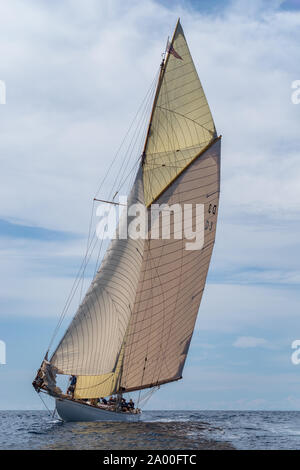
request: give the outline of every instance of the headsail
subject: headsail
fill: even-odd
[[[77,382],[75,392],[75,398],[79,399],[84,398],[94,398],[105,397],[113,394],[119,390],[120,386],[120,380],[121,378],[125,344],[124,341],[121,350],[115,370],[113,372],[101,375],[95,375],[91,376],[87,375],[82,375],[77,377]]]

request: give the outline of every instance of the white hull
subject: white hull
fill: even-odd
[[[121,412],[119,413],[98,408],[85,404],[80,403],[67,399],[62,399],[58,398],[56,401],[56,409],[60,417],[65,421],[82,421],[86,422],[91,421],[138,421],[141,414],[132,414]]]

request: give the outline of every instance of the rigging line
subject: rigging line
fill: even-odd
[[[149,103],[151,102],[152,96],[154,92],[152,88],[152,93],[148,93],[148,100],[145,99],[144,101],[148,101],[148,103],[146,102],[141,118],[141,123],[139,127],[137,126],[126,152],[127,156],[123,161],[121,168],[122,169],[125,164],[127,157],[131,157],[134,147],[135,146],[141,129],[144,127],[144,135],[146,131],[145,123],[148,113]],[[118,186],[117,183],[118,175],[113,186],[111,193],[113,192],[114,188],[117,189],[116,195],[120,190],[128,179],[133,173],[134,170],[140,159],[140,158],[136,161],[126,177],[122,181],[121,179],[125,172],[125,169],[122,176],[120,176],[120,180]],[[103,244],[102,239],[99,249],[95,267],[94,276],[99,268],[100,268],[99,261],[101,254]],[[136,133],[136,138],[133,144],[133,138]],[[131,146],[132,147],[130,155],[129,150]],[[142,141],[143,135],[142,136],[140,146]],[[155,77],[154,84],[156,80]],[[152,86],[153,89],[153,83]],[[144,120],[144,125],[143,123]]]
[[[168,120],[168,116],[170,116],[170,126],[173,132],[174,137],[173,148],[177,148],[175,146],[175,135],[178,136],[177,135],[174,130],[170,113],[174,114],[175,121],[176,121],[182,134],[183,139],[185,147],[187,147],[187,144],[185,136],[185,132],[184,132],[181,124],[176,115],[179,114],[174,111],[167,108],[161,107],[160,108],[166,111],[170,111],[167,114],[167,122]],[[169,95],[169,91],[167,85],[166,86],[166,104],[170,107]],[[191,142],[193,142],[193,141],[190,128],[186,125],[188,129],[190,134]],[[178,137],[177,139],[179,148],[180,148]]]
[[[161,337],[162,339],[164,331],[164,327],[166,320],[165,315],[166,317],[166,300],[165,298],[163,285],[161,277],[159,273],[159,264],[161,259],[163,255],[165,245],[162,241],[160,253],[159,258],[158,256],[157,267],[154,260],[152,258],[150,263],[153,267],[154,265],[154,270],[156,271],[156,275],[159,281],[159,284],[161,291],[163,299],[162,304],[163,304],[162,309],[162,320],[163,320]],[[160,368],[157,377],[159,381],[160,371],[161,373],[162,361],[161,363],[161,367]],[[160,350],[162,350],[162,342],[160,345]],[[153,372],[152,379],[154,378],[154,373],[156,372]],[[162,224],[163,222],[163,217],[161,216]],[[148,342],[147,347],[148,348],[149,347],[149,343]],[[152,267],[151,270],[153,269]],[[151,325],[152,327],[152,322]],[[159,356],[160,358],[160,353]]]
[[[149,349],[149,343],[150,335],[149,335],[145,354],[146,354],[144,362],[144,365],[141,380],[141,386],[142,384],[144,379],[146,364],[146,359],[148,355]],[[145,241],[148,245],[148,257],[150,254],[150,240]],[[151,181],[152,179],[153,181],[153,174],[154,173],[150,174],[150,179],[149,184],[150,182],[150,187],[152,186]],[[140,391],[138,399],[138,403],[140,400],[140,395],[141,391]],[[160,113],[158,116],[158,123],[160,120]],[[131,348],[129,356],[131,356],[132,349]],[[134,338],[135,329],[137,328],[134,328],[133,336]],[[162,87],[160,89],[160,93],[158,94],[162,93]],[[150,299],[147,299],[147,304],[149,303]],[[145,320],[146,311],[144,313],[144,318]],[[155,110],[153,110],[153,115],[154,117]],[[144,277],[146,273],[146,269],[144,272]],[[150,333],[152,324],[151,322],[150,329]],[[152,264],[151,261],[151,257],[150,260],[150,264]],[[159,134],[157,138],[160,138]],[[165,148],[163,141],[162,143]],[[160,278],[158,275],[159,280],[160,282]],[[154,144],[155,146],[155,141]]]
[[[168,96],[167,82],[165,78],[165,73],[162,79],[162,83],[159,92],[158,101],[160,99],[162,99],[163,95]],[[167,152],[164,140],[160,135],[160,134],[157,129],[156,135],[156,139],[154,135],[154,149],[158,144],[158,140],[160,140],[165,153]],[[158,126],[156,127],[159,127],[163,129],[168,139],[169,134],[168,130],[168,126],[165,130],[163,121],[161,121],[161,117],[164,117],[162,113],[158,113]],[[164,69],[166,70],[168,63],[169,54],[168,54],[165,65]],[[159,105],[156,104],[156,109]],[[167,124],[168,124],[168,120],[167,119]],[[157,115],[157,113],[154,114]],[[155,115],[154,118],[155,120]]]
[[[172,115],[168,113],[166,113],[166,119],[168,126],[170,130],[170,135],[173,136],[172,142],[171,144],[171,148],[176,148],[175,141],[175,136],[178,144],[177,148],[180,148],[179,139],[179,137],[175,131],[172,120]],[[166,102],[170,107],[169,94],[169,90],[167,82],[166,84],[166,91],[165,98]],[[179,122],[179,128],[182,134],[185,147],[187,144],[185,139],[185,135]],[[168,155],[168,158],[170,164],[171,162],[171,155]],[[176,162],[176,157],[175,160]]]
[[[130,319],[132,316],[132,309],[130,303],[128,305],[130,313],[130,316],[128,321],[126,327],[124,334],[121,334],[119,338],[120,338],[121,345],[116,369],[118,374],[116,379],[115,386],[115,393],[118,393],[120,391],[123,380],[124,367],[126,346],[128,338],[128,333],[130,325]],[[121,332],[120,323],[119,324],[119,332]]]
[[[68,308],[69,308],[68,305],[70,301],[71,298],[71,301],[73,297],[75,293],[75,292],[73,293],[74,288],[76,292],[77,287],[76,284],[81,278],[81,270],[85,268],[85,262],[87,258],[87,256],[85,256],[80,267],[77,275],[74,281],[73,286],[65,304],[65,306],[63,310],[61,315],[64,316]],[[90,247],[93,241],[93,239],[90,243]],[[94,237],[93,238],[94,240]]]
[[[125,159],[123,159],[122,165],[118,175],[117,176],[115,184],[117,184],[118,178],[119,180],[118,186],[120,183],[122,176],[120,176],[120,172],[121,172],[123,167],[126,166],[126,162],[131,156],[133,154],[136,143],[141,132],[141,129],[145,126],[144,122],[146,119],[148,115],[148,107],[152,100],[152,96],[153,92],[149,96],[148,102],[147,103],[142,114],[140,122],[140,125],[136,127],[136,129],[133,134],[132,138],[128,146],[127,151],[127,155]]]
[[[89,250],[93,242],[95,237],[95,232],[94,235],[91,241],[89,246],[87,246],[86,254],[80,267],[72,288],[68,298],[67,299],[65,306],[62,312],[61,317],[55,330],[53,337],[50,342],[49,348],[47,349],[51,349],[50,348],[57,333],[57,332],[61,325],[65,315],[76,292],[78,286],[77,282],[79,275],[82,280],[82,285],[83,283],[84,273],[90,258],[90,256],[87,261],[87,259]],[[102,245],[103,239],[100,246],[100,248],[97,259],[97,266],[99,260],[100,254],[102,247]],[[116,185],[115,183],[112,188],[111,192],[113,192]],[[89,231],[89,235],[88,240],[90,239],[90,229]],[[92,252],[94,249],[96,244],[95,243]],[[130,174],[125,178],[127,179]],[[138,163],[136,162],[134,166]],[[133,166],[132,170],[132,172],[134,168]],[[123,185],[124,183],[126,181],[123,181]],[[82,270],[82,274],[81,276],[81,272]],[[92,212],[93,214],[93,209]]]
[[[73,285],[62,312],[59,319],[58,323],[55,329],[49,345],[48,347],[48,351],[49,351],[51,347],[59,329],[63,321],[72,301],[76,292],[79,283],[81,279],[80,274],[85,262],[88,263],[89,260],[94,250],[95,246],[95,242],[89,257],[84,258],[80,267],[77,275],[73,283]],[[95,232],[93,238],[90,243],[90,248],[95,238]]]
[[[103,237],[102,237],[95,266],[94,276],[95,276],[98,269],[97,269],[99,265],[99,261],[102,249],[103,243]],[[121,168],[121,171],[126,161],[129,155],[129,158],[132,154],[132,150],[130,155],[129,150],[131,145],[133,141],[134,135],[133,136],[125,154],[126,155],[127,153],[127,156],[123,161]],[[118,174],[113,185],[111,190],[110,195],[114,192],[117,187],[118,189],[117,182],[117,181],[120,175]],[[122,146],[126,138],[129,133],[129,130],[126,136],[121,145]],[[119,188],[115,193],[115,197],[119,191],[121,189]],[[125,168],[122,176],[121,174],[121,179],[125,172]],[[131,127],[132,127],[134,121],[133,120]],[[135,134],[137,130],[133,133]],[[100,187],[98,191],[99,193],[100,189]],[[147,96],[150,93],[148,92]],[[136,117],[139,114],[137,113]],[[128,178],[126,177],[125,181]],[[121,184],[124,184],[124,180],[123,183]],[[142,105],[140,108],[141,109]],[[111,168],[112,164],[110,167]]]
[[[156,110],[153,113],[153,122],[152,124],[153,128],[152,135],[149,136],[149,142],[150,140],[155,151],[160,144],[164,151],[163,153],[167,153],[168,151],[165,144],[165,139],[162,138],[158,130],[159,128],[163,130],[168,140],[168,127],[165,128],[164,121],[160,119],[165,116],[161,113],[157,113]],[[153,185],[153,180],[160,184],[160,180],[158,176],[154,174],[153,170],[148,174],[148,180],[147,184],[149,192],[150,190],[153,198],[154,198],[153,189],[152,191]],[[147,165],[151,166],[151,159],[149,163],[149,158],[147,158],[145,168],[147,168]],[[159,93],[163,93],[163,85]],[[160,94],[158,98],[160,98]]]
[[[130,142],[125,155],[127,154],[126,158],[124,159],[121,167],[121,171],[124,166],[124,169],[123,174],[117,175],[110,194],[114,191],[114,189],[118,188],[118,189],[115,193],[115,197],[127,180],[129,176],[130,176],[139,160],[136,161],[133,167],[129,173],[123,181],[122,182],[122,177],[123,177],[126,169],[125,164],[126,160],[131,157],[135,143],[139,134],[139,128],[137,125],[137,127]],[[99,267],[100,269],[99,260],[100,258],[103,245],[103,238],[101,241],[95,266],[94,277]],[[133,144],[134,135],[137,134],[137,136],[134,143]],[[119,177],[119,180],[120,178],[119,185],[117,185],[117,181]],[[145,109],[144,114],[145,116],[146,114],[147,109]],[[130,147],[132,147],[131,152],[132,153],[129,153]],[[148,106],[146,104],[145,108]]]
[[[150,322],[150,329],[148,335],[148,339],[145,354],[145,359],[142,377],[141,380],[141,385],[143,385],[143,382],[148,359],[149,349],[149,343],[151,335],[152,320],[152,316],[151,315]],[[144,314],[144,318],[145,320],[146,312],[150,311],[150,313],[153,309],[153,296],[152,298],[147,300],[146,309]],[[148,247],[149,253],[150,255],[151,245],[151,240],[152,239],[148,240]],[[151,289],[153,284],[152,285],[153,281],[151,278]],[[150,258],[150,267],[151,265],[151,256]],[[148,309],[148,305],[152,305],[149,307]],[[139,398],[140,400],[140,396],[139,394]],[[146,268],[145,271],[146,273]],[[140,392],[141,394],[141,389]]]
[[[99,249],[98,252],[97,259],[95,264],[94,275],[94,279],[100,267],[100,262],[99,264],[100,256],[102,251],[103,243],[103,238],[100,243]]]
[[[151,155],[155,155],[159,153],[166,154],[171,151],[170,150],[170,142],[168,122],[168,118],[166,119],[164,115],[164,113],[160,112],[161,113],[156,113],[155,114],[155,118],[157,119],[157,123],[158,124],[153,126],[155,131],[154,136],[150,135],[150,139],[152,136],[153,145],[154,149],[160,148],[159,147],[159,143],[161,146],[164,150],[163,151],[155,152],[155,151],[150,154]],[[158,114],[158,117],[156,118],[156,114]],[[159,128],[162,132],[158,132],[160,131],[158,130]],[[164,135],[164,137],[162,134],[163,131]],[[179,145],[179,140],[178,142],[178,147]],[[173,137],[174,137],[175,140],[175,134]],[[154,124],[156,124],[155,121]],[[167,140],[167,142],[164,141]],[[175,149],[175,144],[174,147]]]
[[[115,206],[127,206],[124,204],[115,202],[111,201],[110,201],[99,199],[94,198],[94,201],[101,202],[114,205]]]
[[[176,115],[175,114],[175,119],[182,134],[184,142],[184,146],[186,146],[183,148],[186,148],[187,144],[184,129],[183,131],[183,127],[182,125],[178,119]],[[193,139],[190,127],[188,125],[184,126],[187,127],[188,130],[190,135],[191,141],[193,141]]]
[[[147,340],[146,342],[147,344],[145,353],[143,353],[144,361],[144,366],[142,376],[140,383],[142,386],[143,382],[145,373],[145,369],[147,361],[146,358],[148,358],[149,349],[149,345],[150,335],[152,327],[152,323],[151,321],[150,329],[150,333],[147,333],[148,342]],[[152,261],[151,257],[150,256],[150,240],[147,240],[148,248],[147,253],[148,251],[147,259],[149,260],[151,267],[152,265],[151,270],[153,270]],[[148,306],[150,301],[154,299],[147,299],[147,307],[144,311],[142,322],[143,321],[147,318],[147,313],[149,310]],[[134,326],[135,326],[133,331],[130,336],[134,338],[134,336],[136,333],[136,326],[138,322],[136,321],[135,320]],[[135,343],[132,340],[131,345],[131,350],[130,350],[128,362],[130,362],[130,358],[132,353],[132,345]],[[160,276],[157,270],[157,268],[154,263],[154,268],[157,272],[157,276],[159,280],[160,284],[161,283]],[[144,271],[143,279],[145,278],[146,272],[146,268]],[[152,282],[154,281],[151,281],[151,286],[153,286]],[[147,330],[148,332],[148,327]]]
[[[76,285],[77,281],[81,279],[81,271],[84,267],[84,264],[86,260],[86,258],[84,258],[79,269],[75,279],[74,280],[72,288],[66,301],[64,307],[62,311],[56,327],[54,331],[53,335],[50,341],[50,343],[48,347],[48,352],[52,344],[63,321],[69,307],[70,303],[72,300],[75,294],[77,286]]]
[[[65,303],[65,305],[60,316],[58,323],[55,329],[49,345],[48,350],[49,351],[55,336],[56,336],[58,328],[60,327],[65,315],[66,314],[69,307],[70,303],[73,299],[78,286],[76,285],[79,279],[80,281],[81,277],[81,273],[82,269],[85,269],[87,263],[88,263],[87,259],[89,259],[87,255],[89,254],[87,252],[86,255],[83,259],[80,267],[76,276],[74,280],[73,285]],[[88,252],[95,238],[95,231],[90,243],[89,247],[87,251]],[[92,252],[94,249],[93,247]]]
[[[215,133],[205,127],[206,126],[202,125],[196,121],[184,115],[173,110],[168,109],[164,107],[158,106],[156,106],[167,111],[170,113],[172,113],[180,116],[186,119],[191,121],[198,126],[203,128],[213,136],[214,134]]]
[[[102,250],[103,245],[104,241],[104,236],[105,228],[103,225],[102,234],[101,241],[100,241],[97,258],[96,259],[93,278],[94,279],[97,273],[100,268],[100,264],[99,261]],[[118,204],[117,202],[116,204]]]
[[[86,255],[84,258],[70,293],[65,306],[61,314],[57,327],[54,332],[53,336],[50,342],[49,350],[51,346],[59,328],[60,327],[72,300],[73,300],[75,293],[78,287],[78,278],[82,270],[83,274],[84,274],[85,269],[94,250],[96,244],[95,242],[90,255],[88,258],[88,252],[94,241],[95,233],[86,251]],[[133,121],[131,127],[139,113],[139,112],[147,98],[150,93],[154,83],[156,82],[156,76],[149,90]],[[119,149],[103,180],[100,186],[102,186],[112,166],[116,159]],[[120,147],[121,148],[129,132],[129,130],[123,141]],[[100,191],[100,187],[96,194]],[[159,72],[160,74],[160,69]]]
[[[120,186],[120,182],[124,176],[128,162],[132,156],[132,155],[134,151],[134,146],[136,141],[136,137],[135,136],[137,132],[135,131],[130,142],[126,152],[125,157],[122,162],[121,166],[119,170],[114,183],[114,187],[118,187]]]
[[[168,149],[173,146],[176,149],[175,143],[175,139],[177,139],[177,147],[180,147],[178,137],[174,131],[172,123],[168,113],[167,113],[166,117],[164,112],[158,112],[158,123],[157,127],[164,131],[168,141]],[[171,151],[167,151],[164,140],[160,134],[158,130],[154,136],[154,150],[156,149],[159,141],[164,149],[163,153],[167,154]],[[165,100],[168,101],[168,88],[167,83],[165,80],[164,84],[161,88],[160,92],[161,96],[165,95]],[[154,172],[151,172],[149,176],[149,188],[153,187],[153,181],[155,178],[157,182],[160,183],[160,179],[159,179],[158,175],[154,175]],[[180,130],[182,131],[184,141],[185,141],[185,137],[182,128],[179,123]],[[169,163],[170,161],[170,154],[169,156]],[[152,197],[154,196],[152,190]],[[165,181],[167,179],[164,177]],[[167,184],[167,181],[164,182]]]
[[[52,416],[54,416],[55,409],[54,407],[54,412],[51,411],[46,404],[41,395],[41,393],[38,393],[38,395],[40,398],[44,406],[47,410],[50,416],[54,415]]]
[[[176,96],[169,101],[173,103],[174,103],[173,107],[180,107],[180,105],[178,106],[176,106],[176,101],[184,99],[187,105],[188,104],[193,103],[197,98],[195,99],[191,98],[188,100],[185,99],[188,95],[191,95],[192,93],[199,92],[199,87],[197,84],[197,87],[180,95],[181,94],[176,94]],[[164,102],[163,104],[165,104]],[[174,92],[174,89],[173,90]],[[198,98],[199,100],[199,97]]]
[[[87,242],[85,254],[85,259],[88,253],[89,242],[91,234],[92,223],[93,219],[94,207],[95,202],[93,199],[92,206],[91,214],[90,218],[88,234]],[[81,302],[84,280],[85,268],[82,273],[82,280],[80,294],[79,299],[79,303]]]
[[[158,386],[155,386],[146,392],[138,402],[138,405],[143,404],[145,405],[148,402],[152,395],[160,389],[160,388],[159,384]],[[142,391],[141,389],[140,392]]]
[[[207,249],[208,253],[202,256],[202,261],[206,263],[206,260],[209,259],[211,250],[213,246],[213,242],[212,242],[208,245],[206,246],[210,249]],[[197,266],[199,262],[199,259],[197,262],[197,258],[195,258],[196,262],[192,264],[191,261],[185,263],[184,266],[185,267],[189,265],[193,268]],[[203,273],[203,269],[199,270],[201,271],[198,271],[199,280],[201,280],[201,277]],[[193,280],[194,273],[193,272],[191,278],[190,276],[186,277],[186,281]],[[163,300],[155,304],[157,308],[158,306],[163,304]],[[148,289],[144,289],[144,293],[151,290],[149,287]],[[142,312],[146,310],[144,307],[143,309],[139,309],[139,312]],[[161,310],[156,313],[156,315],[160,315],[162,311],[163,310]],[[168,283],[164,282],[164,286]],[[141,323],[140,319],[137,323]],[[177,278],[173,278],[172,281],[176,279]],[[172,300],[172,305],[174,301],[175,300]],[[140,332],[143,330],[141,328]],[[171,289],[174,290],[174,287]],[[169,274],[168,272],[167,275]]]
[[[165,343],[166,347],[165,348],[165,353],[162,358],[160,363],[160,367],[159,374],[161,373],[161,369],[164,362],[165,367],[168,369],[166,359],[166,354],[168,347],[170,336],[173,329],[172,327],[174,323],[174,317],[176,310],[177,304],[180,288],[180,281],[179,283],[179,288],[176,295],[176,301],[175,306],[173,310],[173,314],[171,318],[169,332],[167,339]],[[184,239],[182,238],[181,242],[182,246],[181,257],[181,266],[179,278],[181,282],[182,272],[183,262],[183,258],[184,246],[183,248]],[[179,202],[180,205],[182,202],[180,196],[180,191],[178,195]],[[175,199],[173,194],[170,199]],[[180,245],[180,240],[178,240],[178,241]]]
[[[162,310],[162,326],[160,335],[161,339],[163,337],[166,320],[165,318],[166,314],[166,301],[164,293],[163,288],[161,277],[158,270],[158,266],[155,265],[155,261],[151,258],[152,263],[151,264],[153,263],[155,271],[156,271],[157,277],[159,280],[159,286],[162,294],[163,300],[162,305],[163,303]],[[160,259],[159,257],[158,262],[158,264],[163,254],[165,244],[163,244],[162,243]],[[155,371],[153,371],[152,377],[152,381],[150,382],[153,382],[154,376]],[[160,370],[157,376],[157,381],[159,380],[160,372]],[[160,343],[160,347],[159,348],[161,352],[162,347],[162,343]],[[152,315],[151,322],[151,326],[154,319]],[[147,347],[148,349],[149,343],[149,342],[148,342]],[[159,354],[158,358],[159,356],[160,358],[160,352]]]
[[[193,145],[178,149],[174,150],[173,149],[168,151],[170,153],[176,152],[178,151],[182,152],[187,150],[192,151],[196,150],[197,151],[202,144],[195,144],[197,145]],[[162,151],[154,153],[152,152],[147,155],[151,155],[152,159],[160,159],[161,157],[165,152],[166,151]]]
[[[182,170],[182,165],[180,166],[165,164],[150,164],[152,165],[151,169],[155,170],[161,168],[173,168],[178,170]],[[184,160],[182,160],[186,165],[188,158]]]
[[[133,314],[135,315],[131,315],[130,321],[128,325],[128,338],[130,338],[130,341],[128,341],[127,363],[130,364],[131,358],[134,353],[134,347],[133,349],[134,342],[133,340],[136,334],[137,318],[137,313]],[[144,242],[144,251],[147,257],[145,261],[147,263],[149,255],[149,251],[146,247],[149,242],[148,238]],[[141,292],[138,299],[137,293],[134,305],[138,306],[142,303],[141,296]],[[142,281],[140,277],[141,286],[143,285],[145,278],[146,273],[146,269],[144,269],[143,274]],[[122,372],[126,380],[129,374],[129,367],[127,367],[126,373]],[[144,320],[146,314],[144,309],[143,320]],[[137,308],[132,311],[140,310]],[[148,307],[148,299],[146,305]],[[143,263],[141,267],[142,270]]]
[[[139,159],[136,161],[126,177],[121,181],[119,183],[118,189],[116,193],[114,194],[117,194],[126,182],[130,176],[133,176],[134,170],[137,165],[139,162],[140,158],[139,156]],[[99,261],[103,244],[103,240],[102,240],[100,245],[97,258],[94,275],[96,274],[97,270],[98,269],[100,268],[99,263]],[[116,186],[116,184],[113,185]]]
[[[174,137],[173,138],[171,144],[171,148],[176,148],[175,141],[175,136],[178,143],[178,148],[180,148],[179,141],[179,137],[177,136],[177,132],[175,132],[172,121],[172,115],[168,113],[166,113],[166,120],[168,124],[170,131],[170,135]],[[165,96],[165,102],[167,103],[168,107],[170,107],[169,90],[168,84],[166,81],[166,85],[165,87],[166,91]],[[182,130],[180,125],[179,124],[179,129],[181,130],[183,137],[185,145],[186,145],[185,136]],[[169,163],[171,163],[171,159],[169,154]],[[164,108],[159,108],[162,109]]]
[[[150,264],[150,270],[156,272],[156,278],[158,278],[159,284],[159,288],[162,294],[163,298],[163,326],[162,331],[164,330],[165,316],[165,296],[163,290],[161,279],[158,269],[158,266],[156,266],[155,262],[151,257],[151,252],[150,254],[151,246],[151,240],[149,240],[148,248],[149,250],[150,260],[149,258]],[[149,350],[149,343],[151,334],[153,317],[151,319],[150,326],[150,330],[148,338],[146,353],[146,357],[148,356]],[[160,251],[160,256],[158,260],[158,265],[161,258],[163,250],[163,244]],[[152,275],[151,278],[151,287],[153,290],[153,284]],[[153,371],[152,378],[152,383],[154,377],[155,371]],[[153,307],[153,298],[152,300],[152,309]],[[160,217],[160,214],[158,214],[158,217]],[[162,219],[162,215],[160,219],[161,221]],[[150,227],[150,230],[152,230],[152,227]]]
[[[104,182],[108,175],[112,167],[115,162],[118,155],[126,139],[130,132],[130,131],[142,108],[157,79],[158,72],[157,72],[142,102],[131,123],[129,128],[118,149],[108,169],[97,190],[95,194],[95,198],[97,196],[100,190],[104,183]]]
[[[167,117],[162,111],[158,115],[158,121],[157,128],[162,130],[165,134],[167,141],[168,147],[168,151],[165,143],[165,138],[163,138],[161,134],[157,129],[156,136],[154,148],[157,148],[159,140],[164,150],[163,152],[151,152],[151,154],[162,153],[166,154],[170,152],[170,147],[176,149],[175,142],[175,138],[177,141],[177,147],[181,147],[180,146],[177,134],[174,131],[173,127],[167,113]],[[167,82],[164,85],[164,93],[167,98],[168,94]],[[183,135],[184,140],[186,139],[183,132],[181,128]],[[173,141],[171,141],[170,136],[173,137]],[[170,128],[171,130],[173,132],[170,132]],[[161,108],[158,105],[156,106]]]
[[[135,162],[131,169],[129,171],[127,175],[121,183],[120,181],[120,184],[119,191],[128,179],[134,172],[134,171],[140,160],[140,156]],[[125,204],[121,204],[121,205],[125,206]]]
[[[129,176],[128,174],[127,178]]]
[[[103,237],[102,237],[98,252],[97,258],[94,271],[94,278],[96,274],[99,271],[101,263],[99,263],[100,258],[102,250],[103,244]],[[126,181],[133,173],[135,168],[139,161],[140,160],[137,160],[132,168],[124,180],[123,180],[122,184],[119,189],[120,190],[123,185]],[[127,206],[124,204],[114,203],[117,205]],[[106,202],[108,201],[104,201],[102,202]],[[104,228],[103,231],[104,233]],[[113,202],[112,204],[114,204]]]
[[[190,261],[184,264],[183,266],[191,265],[192,269],[193,268],[198,265],[199,261],[195,257],[196,262],[192,264]],[[202,256],[202,261],[206,263],[206,260],[210,258],[211,254],[210,250],[208,250],[208,253]],[[186,279],[187,282],[192,281],[196,273],[192,273],[191,276],[187,276]],[[197,275],[198,275],[200,281],[202,278],[203,272],[203,268],[202,270],[198,271]],[[159,310],[156,314],[156,315],[160,315],[162,311],[163,310]],[[156,308],[159,305],[163,304],[163,302],[160,302],[156,304]],[[212,249],[213,243],[213,241],[208,247]],[[150,288],[147,288],[149,289],[143,291],[145,292],[150,290]],[[140,312],[145,311],[144,307]],[[174,301],[175,300],[172,300],[172,305]],[[164,285],[166,285],[166,282],[164,282]],[[140,332],[144,330],[140,329]],[[173,278],[172,280],[176,279],[177,278]],[[206,268],[204,268],[205,270],[206,272]]]

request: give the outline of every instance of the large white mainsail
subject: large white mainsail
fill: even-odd
[[[220,184],[220,139],[217,135],[211,113],[186,42],[182,28],[178,21],[166,58],[162,64],[143,154],[136,178],[128,200],[128,207],[136,202],[143,204],[149,215],[154,203],[171,205],[198,204],[204,207],[203,247],[196,250],[186,250],[186,240],[174,237],[174,219],[171,219],[171,239],[152,239],[153,227],[149,226],[147,239],[117,239],[112,241],[100,268],[74,318],[51,358],[50,363],[58,373],[77,375],[75,398],[93,398],[151,387],[180,379],[189,347],[206,279],[215,238]],[[190,223],[195,224],[195,213]]]

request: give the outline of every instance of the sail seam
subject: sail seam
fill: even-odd
[[[147,207],[149,207],[170,187],[172,183],[176,180],[191,166],[193,162],[203,155],[210,147],[219,140],[220,140],[222,136],[219,136],[211,141],[207,146],[203,148],[199,154],[198,154],[177,174],[161,192],[149,203]]]
[[[202,128],[203,128],[212,135],[214,135],[214,132],[206,128],[205,127],[205,126],[190,118],[185,115],[182,114],[177,112],[174,110],[168,109],[162,106],[159,106],[158,104],[157,108],[159,108],[174,114],[178,115],[183,118],[191,121],[195,124]],[[187,147],[183,148],[186,149]]]

